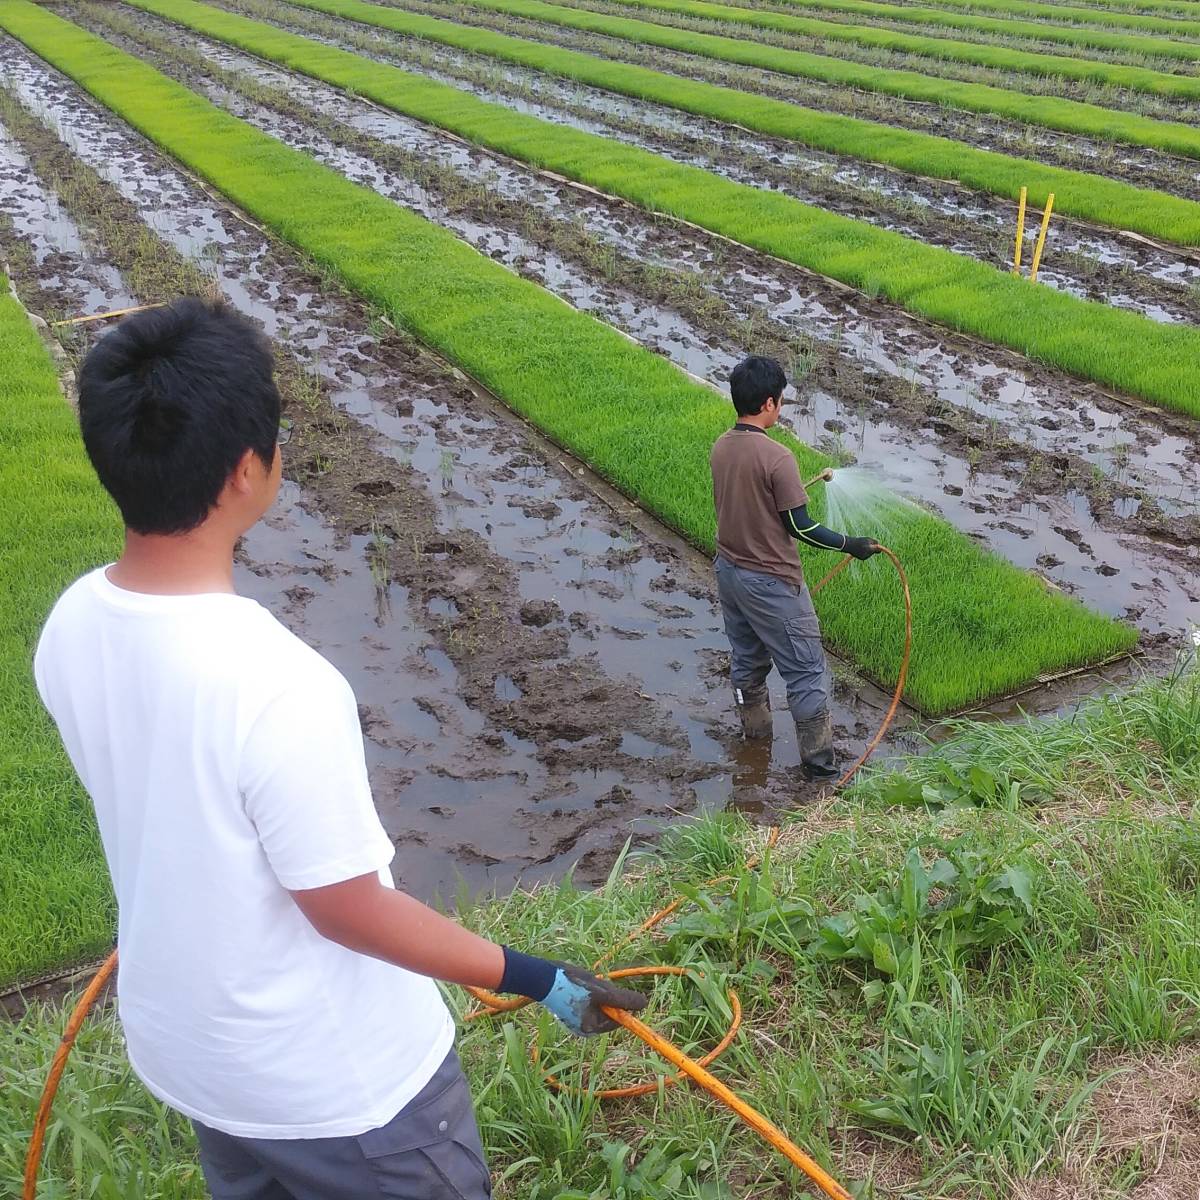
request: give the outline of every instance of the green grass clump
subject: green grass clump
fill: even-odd
[[[919,175],[956,181],[1016,201],[1022,186],[1028,187],[1029,202],[1043,207],[1050,192],[1056,194],[1055,211],[1114,228],[1127,229],[1184,245],[1200,242],[1200,205],[1192,201],[1106,178],[970,147],[949,139],[837,114],[826,113],[708,83],[682,79],[639,66],[608,61],[574,51],[357,0],[293,0],[299,6],[504,60],[621,94],[658,103],[820,149],[893,166]],[[157,0],[130,0],[134,4],[190,24],[200,20],[212,32],[223,28],[230,39],[245,35],[244,28]],[[255,44],[277,44],[272,38]]]
[[[115,510],[100,488],[85,457],[72,414],[59,389],[54,367],[38,336],[0,274],[0,544],[4,547],[0,579],[0,850],[0,982],[93,954],[110,943],[114,925],[111,899],[88,803],[37,695],[32,678],[32,656],[41,625],[62,588],[85,571],[116,556],[121,528]]]
[[[763,9],[755,9],[705,0],[619,0],[622,5],[635,9],[656,10],[833,41],[846,41],[880,49],[1020,73],[1051,76],[1176,97],[1200,97],[1200,79],[1152,69],[955,40],[940,36],[927,36],[864,25],[853,25]],[[1161,55],[1195,62],[1197,48],[1178,42],[1127,35],[1059,30],[1061,40],[1123,51],[1136,55]],[[921,19],[908,14],[925,12],[927,21],[937,24],[937,10],[922,10],[863,1],[854,11],[870,16],[906,20]],[[1041,36],[1042,25],[1025,25],[1024,36]],[[572,8],[579,0],[564,0]],[[1019,36],[1011,30],[1003,28],[999,31]]]
[[[730,404],[662,359],[476,252],[453,235],[252,128],[138,60],[34,4],[16,0],[0,9],[0,23],[195,172],[484,383],[512,406],[696,544],[712,549],[714,530],[708,463],[709,447],[731,423]],[[893,497],[879,508],[878,521],[911,573],[918,622],[908,693],[915,704],[941,712],[1014,686],[1047,669],[1094,660],[1133,644],[1135,632],[1049,590],[1038,579],[985,552],[940,520]],[[900,592],[888,572],[867,567],[823,593],[818,604],[828,641],[881,679],[896,679],[900,649]],[[354,68],[367,91],[386,69],[293,37],[294,50],[338,56],[325,61]],[[606,183],[629,169],[623,148],[591,138],[602,154],[614,153]],[[827,461],[790,439],[807,478]],[[443,105],[476,103],[452,90],[422,82]],[[698,171],[677,177],[680,201],[695,178],[718,188],[721,181]],[[534,121],[529,137],[581,136]],[[505,110],[484,106],[493,123],[515,119]],[[653,170],[662,160],[643,154],[635,162]]]
[[[762,852],[763,832],[732,813],[710,815],[669,828],[658,848],[619,862],[604,887],[589,893],[566,883],[459,907],[465,922],[491,938],[570,961],[591,962],[677,894],[690,900],[654,937],[641,937],[622,950],[615,963],[684,965],[704,973],[704,981],[656,980],[644,1019],[694,1054],[713,1045],[729,1020],[725,988],[734,987],[746,1011],[744,1028],[714,1072],[859,1195],[893,1194],[1011,1200],[1069,1178],[1073,1195],[1125,1195],[1155,1172],[1160,1142],[1147,1154],[1097,1124],[1096,1095],[1116,1092],[1115,1074],[1149,1068],[1200,1040],[1200,938],[1196,937],[1200,841],[1192,818],[1200,801],[1200,710],[1189,697],[1195,676],[1089,705],[1071,720],[971,726],[927,756],[894,765],[820,813],[798,813],[758,871],[744,865]],[[532,1008],[510,1018],[462,1024],[458,1038],[499,1200],[721,1200],[796,1197],[804,1184],[750,1132],[699,1091],[685,1086],[616,1105],[546,1089],[528,1050],[536,1037],[546,1065],[570,1082],[627,1083],[664,1070],[625,1033],[584,1042],[561,1035],[546,1014]],[[187,1123],[156,1104],[130,1076],[110,1011],[85,1026],[59,1094],[45,1168],[47,1194],[191,1200],[204,1196]],[[64,1011],[38,1007],[0,1031],[7,1086],[0,1093],[0,1191],[16,1191],[24,1141]],[[983,739],[996,786],[954,806],[916,809],[887,802],[883,792],[899,778],[918,784],[972,755]],[[1157,740],[1165,725],[1188,731],[1175,756]],[[865,1186],[871,1171],[863,1146],[879,1155],[878,1193]],[[462,1014],[467,997],[448,987],[450,1005]]]
[[[1086,21],[1114,28],[1144,29],[1179,37],[1200,36],[1200,21],[1157,18],[1143,14],[1123,14],[1094,9],[1063,8],[1057,5],[1002,0],[986,5],[991,10],[1006,14],[1000,18],[981,17],[941,8],[882,3],[871,0],[785,0],[802,8],[850,13],[889,20],[918,22],[938,26],[1114,50],[1132,49],[1137,53],[1194,60],[1197,47],[1165,38],[1129,38],[1104,32],[1082,24],[1054,25],[1049,20],[1081,22]],[[1019,16],[1031,16],[1048,20],[1021,21],[1014,19]],[[968,0],[956,7],[975,6]]]
[[[532,0],[464,0],[475,7],[600,34],[644,45],[656,45],[700,56],[970,111],[990,113],[1039,126],[1163,150],[1189,157],[1200,157],[1200,130],[1183,123],[1163,121],[1058,97],[1029,96],[994,86],[960,82],[909,71],[854,63],[827,56],[758,44],[733,38],[666,27],[649,21],[618,17]],[[1181,86],[1191,86],[1195,79],[1187,78]]]

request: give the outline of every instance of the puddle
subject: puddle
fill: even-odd
[[[78,227],[52,194],[45,191],[37,182],[28,159],[0,125],[0,211],[12,224],[14,232],[32,256],[43,291],[54,298],[63,315],[80,316],[132,306],[136,301],[124,288],[118,272],[95,256],[85,241]]]

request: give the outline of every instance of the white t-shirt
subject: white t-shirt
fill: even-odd
[[[266,1138],[349,1136],[386,1124],[429,1081],[453,1044],[453,1022],[433,981],[343,948],[317,933],[285,890],[319,887],[377,870],[388,886],[394,850],[373,808],[354,696],[343,675],[254,601],[234,595],[154,596],[117,588],[101,568],[77,581],[62,595],[45,625],[34,661],[38,688],[94,805],[119,907],[119,1008],[132,1067],[154,1095],[204,1125],[236,1135]]]

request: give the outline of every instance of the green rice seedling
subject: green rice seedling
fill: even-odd
[[[1065,23],[1082,24],[1087,23],[1122,27],[1154,29],[1169,33],[1176,23],[1189,24],[1182,17],[1200,24],[1200,4],[1193,0],[1156,0],[1152,5],[1145,0],[1107,0],[1103,5],[1081,4],[1061,4],[1044,0],[954,0],[946,7],[1020,15]]]
[[[18,1],[0,9],[0,22],[83,83],[85,87],[262,221],[477,378],[620,487],[701,546],[712,547],[714,532],[707,462],[709,447],[730,422],[728,402],[657,357],[470,249],[452,235],[250,127],[150,68],[44,9]],[[1135,632],[1054,593],[923,511],[892,498],[876,511],[877,535],[886,537],[909,566],[919,618],[909,677],[912,700],[937,711],[1006,689],[1047,669],[1107,655],[1133,643]],[[820,598],[827,636],[878,679],[895,678],[900,650],[901,615],[895,578],[866,564]],[[809,476],[827,461],[781,434]],[[1007,288],[1014,281],[990,271]]]
[[[736,22],[743,27],[767,29],[834,42],[843,41],[935,59],[963,62],[994,69],[1100,83],[1161,95],[1189,97],[1200,96],[1200,79],[1140,67],[1013,49],[1001,46],[953,40],[943,36],[924,36],[866,25],[855,25],[702,0],[620,0],[621,5],[631,9],[669,12],[720,22]],[[1102,48],[1195,61],[1195,48],[1179,42],[1120,34],[1092,34]],[[866,16],[893,17],[919,10],[880,4],[863,4]],[[1025,27],[1026,36],[1038,37],[1041,26]],[[565,7],[575,7],[579,0],[557,0]],[[1097,46],[1084,35],[1078,46]]]
[[[1136,38],[1131,40],[1150,54],[1184,57],[1195,49],[1171,38],[1200,37],[1200,20],[1169,19],[1141,13],[1125,14],[1102,9],[1081,9],[1049,4],[1002,0],[978,6],[969,0],[954,4],[955,8],[980,7],[1003,15],[995,17],[982,17],[941,7],[879,3],[874,0],[783,0],[800,8],[924,23],[948,28],[1022,36],[1047,41],[1109,49],[1122,49],[1125,45],[1120,36],[1102,32],[1096,26],[1145,30],[1166,34],[1166,38]],[[1025,16],[1047,18],[1043,20],[1025,21],[1016,19]]]
[[[1032,203],[1042,205],[1053,190],[1058,212],[1184,244],[1193,244],[1200,235],[1197,203],[1113,180],[967,146],[942,137],[908,131],[862,119],[823,112],[705,82],[683,79],[636,65],[608,61],[575,51],[358,0],[295,0],[302,7],[491,56],[618,93],[652,101],[828,151],[882,163],[918,174],[956,181],[1015,200],[1024,185]],[[226,13],[202,15],[199,6],[184,7],[169,0],[132,0],[138,6],[212,34],[237,40],[248,36],[240,18]],[[1195,152],[1200,154],[1200,132],[1181,125]],[[281,60],[299,70],[303,57],[286,50]],[[1114,114],[1099,109],[1098,128],[1106,129]],[[261,46],[268,44],[261,35],[254,40]]]
[[[114,557],[120,543],[120,520],[87,463],[70,408],[60,392],[54,366],[19,303],[8,292],[8,280],[0,274],[0,543],[4,548],[0,580],[0,827],[0,981],[96,954],[110,943],[113,909],[86,800],[33,686],[31,659],[40,627],[62,587],[86,570]]]
[[[463,0],[469,6],[613,37],[643,45],[655,45],[714,59],[977,112],[987,112],[1049,128],[1159,149],[1191,157],[1200,157],[1200,132],[1185,124],[1159,121],[1060,97],[1031,96],[1001,88],[927,76],[916,71],[890,69],[715,35],[670,28],[649,21],[611,16],[534,0]],[[1165,79],[1179,79],[1185,91],[1195,83],[1188,77],[1167,75]],[[325,7],[306,0],[297,0],[305,7]]]

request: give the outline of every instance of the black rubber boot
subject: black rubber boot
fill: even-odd
[[[735,704],[741,724],[743,735],[748,739],[762,739],[772,735],[773,725],[770,709],[768,689],[765,684],[757,687],[734,687]]]
[[[833,744],[831,715],[827,711],[822,715],[803,721],[794,721],[801,760],[800,771],[804,779],[809,782],[827,782],[836,780],[839,776]]]

